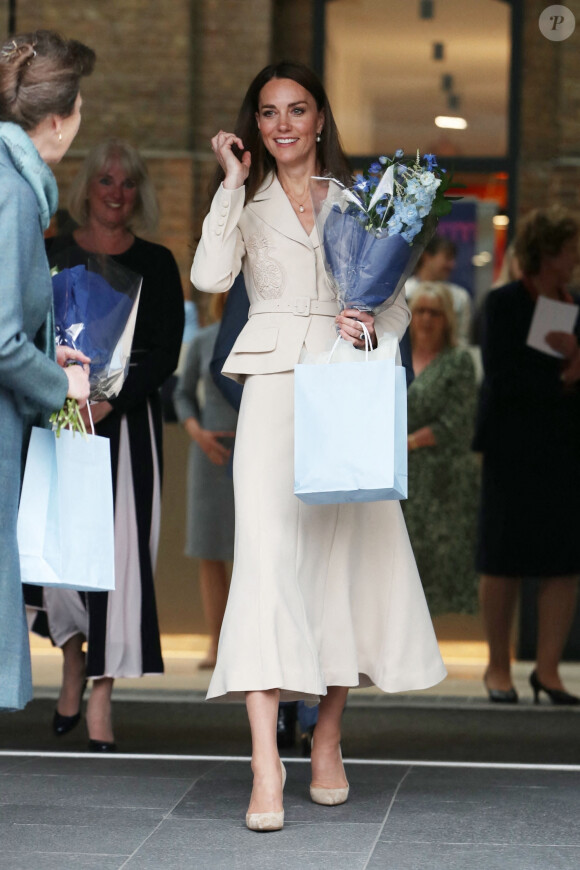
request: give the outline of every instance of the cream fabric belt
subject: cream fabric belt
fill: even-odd
[[[250,305],[249,316],[262,313],[288,313],[298,316],[308,316],[315,314],[335,317],[339,313],[340,308],[337,300],[321,301],[307,297],[296,297],[291,300],[265,300],[256,302]]]

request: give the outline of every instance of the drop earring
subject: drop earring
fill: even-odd
[[[62,132],[59,132],[58,135],[58,139],[59,143],[62,142]]]
[[[321,142],[321,133],[318,133],[316,137],[316,142],[319,143]]]

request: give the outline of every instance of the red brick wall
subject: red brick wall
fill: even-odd
[[[538,27],[539,16],[548,4],[545,0],[525,0],[522,74],[520,143],[518,191],[518,210],[521,215],[532,208],[557,202],[569,208],[580,218],[580,0],[567,0],[565,5],[576,15],[577,25],[574,34],[566,40],[554,43],[544,37]]]
[[[190,84],[189,70],[190,56],[190,4],[182,0],[161,4],[156,0],[85,0],[75,3],[64,0],[18,0],[18,31],[44,27],[61,31],[65,36],[79,39],[95,49],[98,59],[93,76],[84,83],[85,108],[83,124],[74,148],[85,149],[106,136],[117,135],[128,139],[141,148],[170,149],[182,150],[188,147]]]
[[[176,255],[187,290],[193,241],[207,207],[207,186],[216,164],[208,142],[217,129],[232,127],[245,91],[253,75],[271,59],[272,0],[174,0],[160,5],[158,0],[100,0],[75,4],[65,0],[19,0],[17,26],[20,32],[41,27],[55,29],[89,44],[98,53],[94,75],[83,82],[83,124],[69,154],[55,171],[61,192],[61,203],[66,203],[68,185],[86,151],[96,143],[110,136],[121,136],[140,148],[152,174],[161,205],[162,218],[156,239],[167,245]]]

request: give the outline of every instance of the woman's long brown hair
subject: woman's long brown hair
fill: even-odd
[[[325,90],[319,78],[310,68],[303,64],[285,61],[267,66],[259,72],[250,85],[243,101],[234,130],[252,156],[252,161],[249,174],[245,184],[246,188],[245,201],[250,202],[268,174],[276,171],[276,162],[264,145],[255,119],[259,108],[259,98],[262,88],[273,79],[291,79],[307,90],[315,99],[318,110],[324,112],[324,126],[321,136],[321,140],[317,145],[317,161],[321,175],[329,174],[348,186],[352,181],[352,171],[341,144],[338,131]],[[226,175],[219,165],[210,188],[210,194],[212,198]]]

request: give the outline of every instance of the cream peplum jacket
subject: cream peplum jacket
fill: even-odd
[[[220,185],[203,225],[202,236],[196,252],[191,272],[191,282],[201,291],[214,293],[228,291],[242,268],[250,303],[249,319],[239,336],[223,368],[223,373],[242,383],[246,374],[263,374],[293,370],[304,346],[309,352],[317,353],[330,348],[336,336],[334,319],[340,310],[335,293],[326,276],[316,226],[308,236],[275,175],[270,174],[258,190],[253,200],[244,206],[245,187],[229,191]],[[375,317],[375,327],[379,340],[385,333],[394,333],[400,340],[406,329],[411,317],[402,293],[393,305]]]

